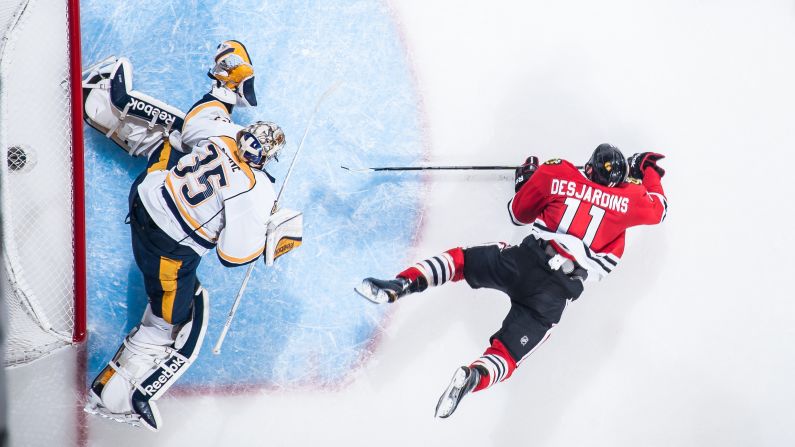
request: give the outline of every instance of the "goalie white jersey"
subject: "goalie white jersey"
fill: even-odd
[[[267,226],[275,199],[274,189],[268,175],[262,171],[254,169],[238,158],[235,139],[227,137],[211,137],[200,144],[189,154],[183,156],[171,170],[158,170],[157,163],[152,166],[138,189],[142,203],[156,224],[173,239],[192,248],[201,256],[214,247],[220,260],[225,266],[238,266],[254,261],[262,254],[265,246]]]
[[[235,139],[238,132],[242,127],[232,122],[231,116],[232,106],[217,99],[212,92],[207,94],[192,107],[185,117],[181,130],[182,148],[189,149],[194,147],[213,136],[224,136]]]

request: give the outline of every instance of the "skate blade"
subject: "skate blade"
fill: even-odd
[[[463,368],[459,368],[455,373],[450,383],[445,391],[440,398],[435,411],[435,417],[442,418],[448,418],[455,410],[462,397],[460,394],[466,383],[467,376],[466,372]]]
[[[361,285],[353,289],[357,294],[371,302],[378,304],[384,304],[389,302],[389,298],[388,294],[384,291],[375,287],[371,283],[367,281],[363,281]]]
[[[140,416],[132,413],[115,413],[111,412],[101,405],[94,402],[88,402],[83,409],[86,413],[99,416],[105,419],[108,419],[116,422],[123,423],[136,427],[142,427],[140,420]]]

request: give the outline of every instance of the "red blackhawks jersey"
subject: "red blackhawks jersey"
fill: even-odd
[[[542,164],[508,204],[509,212],[513,223],[517,225],[532,225],[531,233],[537,238],[551,241],[552,246],[563,256],[574,261],[587,270],[589,280],[601,280],[615,268],[624,250],[626,228],[639,225],[653,225],[661,222],[666,216],[667,204],[659,176],[654,169],[646,168],[643,182],[631,179],[615,187],[607,187],[591,181],[577,168],[568,161],[555,159]]]

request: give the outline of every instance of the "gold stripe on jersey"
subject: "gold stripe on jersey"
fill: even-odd
[[[207,108],[212,107],[218,107],[222,109],[226,113],[228,113],[226,106],[221,102],[217,100],[212,100],[197,106],[192,110],[188,114],[184,119],[183,124],[183,129],[191,118],[195,117],[198,113]]]
[[[182,261],[164,257],[160,257],[159,277],[161,286],[163,293],[161,304],[161,308],[162,318],[168,323],[172,323],[172,315],[177,289],[177,273],[182,265]]]
[[[158,161],[153,164],[147,169],[147,173],[150,173],[154,171],[165,170],[167,169],[167,165],[170,157],[172,148],[170,144],[169,140],[166,139],[163,147],[160,153]]]
[[[231,154],[239,164],[240,161],[237,154],[237,145],[236,141],[232,138],[227,136],[219,136],[220,140],[222,140]]]
[[[216,249],[218,256],[228,263],[240,264],[244,264],[249,262],[255,259],[261,255],[264,251],[264,247],[259,250],[253,254],[242,258],[237,258],[226,254],[221,251],[220,246],[217,246]]]
[[[234,160],[244,173],[245,173],[249,180],[249,188],[253,187],[255,183],[254,175],[249,165],[245,161],[241,160],[237,150],[237,144],[235,140],[229,137],[225,136],[221,136],[220,139],[227,147],[229,152]]]
[[[165,183],[171,194],[174,199],[174,201],[181,216],[192,228],[203,236],[207,240],[213,243],[215,242],[213,238],[206,233],[203,229],[201,224],[191,217],[183,208],[171,182],[171,178],[167,175]]]

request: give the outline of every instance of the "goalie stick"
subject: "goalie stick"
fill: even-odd
[[[319,108],[325,99],[339,87],[342,81],[337,81],[328,88],[321,96],[318,100],[309,118],[295,154],[293,158],[286,174],[285,179],[278,193],[270,214],[272,215],[277,211],[279,202],[290,177],[291,173],[302,148],[310,127]],[[233,303],[219,337],[213,349],[213,354],[218,355],[221,351],[221,347],[231,325],[242,297],[254,268],[256,260],[250,263],[248,267],[243,281]]]

